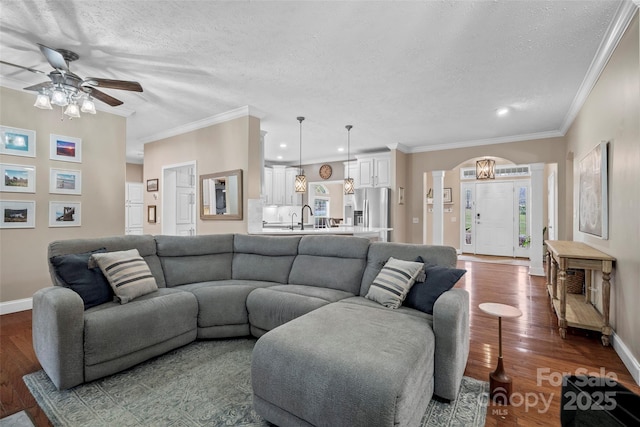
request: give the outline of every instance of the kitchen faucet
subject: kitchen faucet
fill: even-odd
[[[294,217],[298,215],[295,212],[291,214],[291,230],[294,230]]]
[[[307,204],[306,204],[302,207],[301,212],[301,230],[304,230],[304,209],[308,207],[309,211],[310,216],[313,216],[313,213],[311,207]]]

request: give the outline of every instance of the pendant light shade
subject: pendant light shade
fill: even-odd
[[[295,193],[305,193],[307,190],[307,181],[306,177],[303,173],[301,165],[302,149],[302,122],[305,118],[301,116],[296,118],[300,124],[300,154],[299,173],[295,179]]]
[[[354,179],[350,177],[350,132],[353,126],[351,125],[346,125],[345,127],[348,132],[348,145],[347,168],[347,177],[344,181],[344,195],[354,194]]]
[[[491,159],[483,159],[476,162],[476,179],[480,180],[491,179],[495,179],[495,160]]]

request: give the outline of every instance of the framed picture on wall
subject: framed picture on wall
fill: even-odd
[[[157,222],[156,217],[156,205],[149,205],[148,208],[148,222],[151,223],[155,223]]]
[[[50,180],[49,193],[54,194],[65,194],[80,195],[82,186],[81,179],[81,170],[66,170],[51,168],[50,171]]]
[[[147,180],[147,192],[153,192],[158,191],[159,185],[159,180],[157,179],[151,179]]]
[[[603,239],[608,239],[608,182],[607,178],[608,174],[607,167],[608,163],[607,146],[609,144],[605,141],[600,143],[588,153],[585,156],[579,163],[579,231],[594,235]]]
[[[81,202],[51,201],[49,205],[49,227],[72,227],[81,225]]]
[[[28,157],[36,157],[36,131],[23,129],[4,126],[0,126],[0,154]]]
[[[17,165],[0,163],[0,173],[3,177],[2,183],[0,185],[0,191],[5,192],[35,193],[36,179],[36,170],[35,166],[21,165]]]
[[[2,216],[0,220],[0,228],[35,228],[35,222],[36,206],[35,201],[22,201],[0,200],[0,212]]]
[[[60,161],[82,163],[82,142],[81,138],[72,137],[54,134],[50,134],[50,159]]]
[[[452,188],[444,188],[443,191],[443,203],[452,203]]]

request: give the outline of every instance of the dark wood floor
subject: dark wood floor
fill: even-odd
[[[471,330],[470,353],[465,375],[487,381],[489,374],[495,367],[498,352],[497,319],[483,313],[477,308],[481,302],[498,302],[518,306],[524,313],[520,319],[504,319],[503,324],[503,351],[506,371],[513,377],[513,391],[518,397],[511,406],[499,406],[489,403],[486,426],[503,426],[559,425],[561,386],[552,381],[558,374],[588,372],[614,374],[619,382],[639,394],[640,390],[612,348],[601,346],[599,334],[570,329],[565,341],[558,336],[556,317],[550,307],[543,278],[529,276],[527,267],[479,262],[460,261],[459,266],[468,270],[457,286],[469,290],[471,298],[470,316]],[[51,425],[30,394],[22,380],[22,376],[40,369],[33,350],[31,340],[31,311],[0,316],[0,418],[25,409],[39,427]]]

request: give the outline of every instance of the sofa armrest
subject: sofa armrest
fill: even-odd
[[[433,329],[435,337],[434,384],[434,394],[444,399],[454,400],[457,396],[465,369],[469,352],[469,295],[467,291],[462,289],[451,289],[440,296],[434,304],[433,321]]]
[[[84,382],[84,352],[83,348],[84,316],[84,305],[82,299],[77,293],[70,289],[58,286],[38,290],[33,296],[32,325],[32,332],[34,349],[41,366],[59,390],[70,388]]]

